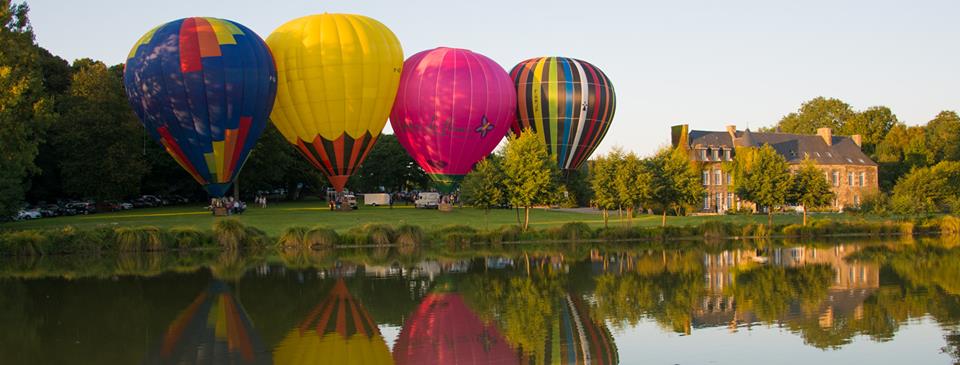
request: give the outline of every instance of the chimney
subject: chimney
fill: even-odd
[[[859,147],[862,147],[862,136],[858,134],[854,135],[852,135],[851,138],[855,144]]]
[[[817,135],[819,135],[824,141],[828,146],[832,146],[832,132],[831,128],[818,128],[817,131]]]
[[[736,137],[736,126],[734,125],[727,125],[726,128],[726,130],[730,136],[731,140],[731,143]]]

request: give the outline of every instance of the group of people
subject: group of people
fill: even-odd
[[[237,214],[242,214],[246,209],[247,205],[243,202],[238,199],[234,199],[233,197],[224,197],[222,198],[212,198],[210,206],[208,208],[215,214],[217,214],[217,208],[225,208],[228,215]]]
[[[265,196],[259,196],[255,198],[255,204],[261,208],[266,208],[267,206],[267,197]]]

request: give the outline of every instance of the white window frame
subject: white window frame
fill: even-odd
[[[833,170],[831,175],[832,179],[833,186],[838,187],[840,184],[839,171]]]
[[[859,175],[859,186],[862,187],[865,185],[865,180],[866,180],[865,176],[866,176],[865,172],[860,172]]]
[[[714,169],[715,185],[718,186],[722,186],[723,184],[722,174],[721,170],[717,169],[715,171]]]
[[[851,188],[852,187],[855,185],[854,180],[854,174],[851,170],[849,173],[848,171],[848,184]]]
[[[711,178],[709,170],[704,170],[702,173],[702,182],[704,186],[709,186],[710,184]]]

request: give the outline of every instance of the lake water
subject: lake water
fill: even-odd
[[[460,248],[354,249],[332,251],[124,255],[49,257],[39,260],[8,260],[0,263],[0,364],[805,364],[956,364],[960,359],[960,250],[949,240],[933,239],[905,243],[852,241],[814,244],[725,242],[698,249],[678,247],[663,249],[652,244],[620,245],[563,244]]]

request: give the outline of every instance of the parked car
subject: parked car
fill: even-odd
[[[41,214],[42,217],[55,217],[61,215],[60,209],[57,205],[51,204],[46,204],[40,206],[37,208]]]
[[[151,195],[142,195],[141,199],[146,202],[152,207],[156,207],[164,205],[163,200],[155,196]]]
[[[76,214],[82,214],[86,215],[87,214],[96,213],[96,209],[93,205],[86,202],[74,202],[66,204],[66,208],[75,210]]]
[[[414,203],[416,208],[438,208],[440,201],[440,194],[436,192],[420,192],[417,197]]]
[[[42,218],[42,215],[39,210],[35,209],[23,209],[18,212],[14,219],[20,221],[18,220],[22,220],[37,219]]]

